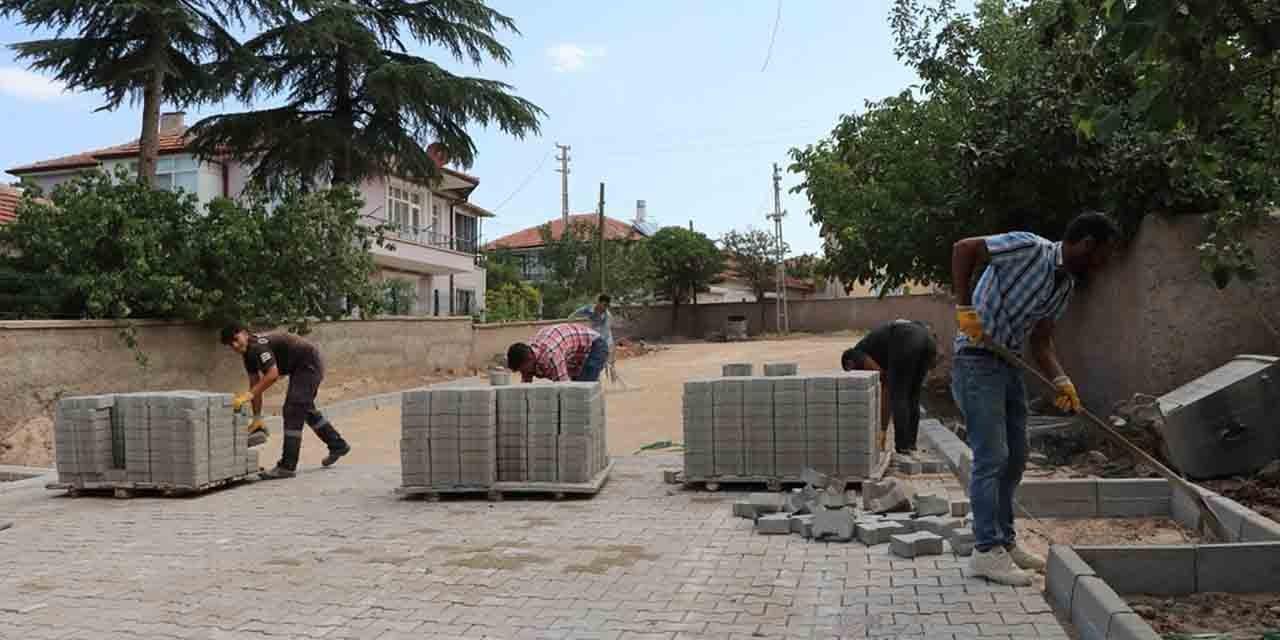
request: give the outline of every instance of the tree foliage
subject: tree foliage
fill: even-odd
[[[537,319],[542,303],[541,294],[538,289],[527,283],[521,282],[505,282],[497,287],[488,289],[486,295],[486,321],[493,322],[527,321]]]
[[[365,226],[358,221],[362,200],[348,189],[335,189],[309,194],[287,193],[269,213],[263,199],[243,204],[220,198],[203,210],[193,196],[152,189],[128,179],[122,171],[117,177],[93,173],[56,187],[47,200],[25,193],[16,220],[0,228],[0,270],[23,275],[27,286],[13,292],[11,311],[30,317],[48,316],[117,319],[165,319],[219,322],[234,318],[260,324],[304,328],[310,319],[343,317],[352,307],[373,315],[384,308],[383,290],[369,279],[375,268],[370,249],[380,241],[382,229]],[[52,280],[58,282],[57,295],[32,290]]]
[[[960,237],[1020,229],[1058,237],[1071,217],[1088,209],[1110,212],[1132,233],[1146,213],[1214,213],[1214,221],[1239,220],[1239,211],[1273,202],[1278,188],[1266,165],[1272,154],[1259,135],[1265,122],[1255,114],[1216,128],[1160,127],[1129,111],[1093,118],[1094,104],[1118,104],[1139,93],[1145,66],[1091,21],[1063,26],[1061,0],[981,0],[972,16],[956,13],[952,1],[897,0],[890,18],[896,34],[895,52],[918,72],[921,84],[842,117],[828,138],[792,151],[793,169],[805,177],[798,189],[809,195],[812,219],[821,227],[832,272],[846,282],[861,281],[894,289],[908,281],[946,283],[952,243]],[[1231,248],[1213,272],[1249,276],[1249,257]]]
[[[730,269],[747,282],[752,290],[757,302],[763,302],[765,294],[776,289],[778,245],[773,236],[766,232],[755,228],[749,228],[742,232],[734,230],[723,235],[720,242],[723,249],[728,255],[728,262]],[[783,243],[783,256],[787,250],[787,244]]]
[[[125,0],[0,0],[0,16],[17,17],[27,28],[55,30],[55,37],[13,44],[18,60],[29,62],[34,69],[53,72],[53,78],[74,90],[102,92],[107,101],[99,110],[116,110],[125,100],[143,107],[140,141],[139,179],[151,184],[154,180],[159,146],[158,130],[161,101],[180,107],[218,99],[230,89],[223,77],[212,71],[211,62],[234,57],[238,44],[225,25],[238,22],[247,13],[255,16],[276,3],[263,0]]]
[[[559,237],[552,238],[549,224],[540,228],[543,244],[540,260],[546,271],[546,277],[540,285],[544,308],[543,315],[547,318],[564,318],[582,306],[593,301],[601,292],[601,271],[598,230],[596,221],[574,220]],[[614,239],[604,240],[605,286],[617,305],[623,305],[640,301],[648,296],[653,286],[654,271],[647,239]]]
[[[721,281],[720,274],[726,269],[724,255],[710,238],[701,233],[681,227],[664,227],[656,232],[649,240],[649,248],[655,272],[655,283],[654,294],[658,299],[670,301],[675,306],[685,302],[693,301],[697,293],[707,291],[710,285]]]
[[[215,158],[228,152],[255,165],[253,180],[271,191],[288,184],[330,180],[333,184],[356,184],[368,177],[394,175],[417,181],[438,180],[439,168],[425,148],[428,142],[438,142],[452,161],[470,167],[477,149],[467,130],[470,125],[492,126],[518,137],[537,132],[541,110],[533,103],[512,94],[508,85],[493,80],[455,75],[429,59],[410,53],[407,38],[443,49],[458,60],[478,65],[487,59],[507,65],[511,52],[495,37],[495,31],[516,31],[513,20],[476,0],[436,0],[428,3],[403,0],[357,0],[349,2],[297,0],[290,11],[276,12],[266,19],[265,31],[244,43],[249,55],[228,59],[219,72],[238,77],[237,95],[247,103],[262,95],[283,96],[284,105],[206,118],[193,127],[194,148],[202,158]]]

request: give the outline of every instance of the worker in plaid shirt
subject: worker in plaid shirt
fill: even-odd
[[[511,345],[507,355],[508,369],[521,374],[524,382],[531,382],[534,376],[556,381],[596,382],[607,363],[609,348],[608,341],[595,331],[579,324],[557,324],[542,329],[527,343],[518,342]]]

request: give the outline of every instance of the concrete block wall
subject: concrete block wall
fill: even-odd
[[[442,488],[481,488],[500,483],[587,483],[608,465],[604,393],[599,383],[558,383],[496,387],[447,384],[403,392],[401,432],[402,485]]]
[[[94,396],[68,397],[59,401],[55,426],[55,456],[60,481],[81,487],[89,483],[141,483],[178,488],[197,488],[258,469],[257,455],[247,448],[246,419],[231,411],[231,395],[198,391],[173,391]]]
[[[685,477],[690,480],[723,477],[798,479],[806,468],[849,478],[869,478],[877,463],[876,434],[879,428],[879,378],[876,372],[850,372],[790,377],[722,377],[686,381],[682,400],[685,450]]]

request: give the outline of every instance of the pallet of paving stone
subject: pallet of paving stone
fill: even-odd
[[[120,481],[87,482],[78,484],[61,482],[46,484],[46,490],[65,490],[70,497],[105,495],[111,494],[116,498],[127,499],[137,497],[185,497],[203,494],[213,490],[244,482],[258,480],[261,469],[236,476],[224,478],[196,486],[178,485],[163,483]]]
[[[523,495],[544,495],[557,500],[572,496],[594,496],[604,487],[615,464],[611,460],[606,467],[598,472],[590,481],[581,483],[565,482],[529,482],[499,481],[487,486],[402,486],[395,489],[396,493],[405,497],[418,497],[433,501],[439,500],[441,496],[477,496],[484,495],[489,501],[502,501],[506,496]]]

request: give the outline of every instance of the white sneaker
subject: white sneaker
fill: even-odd
[[[1007,551],[1013,563],[1019,568],[1028,571],[1043,572],[1046,565],[1045,559],[1037,555],[1027,551],[1015,545]]]
[[[1030,586],[1033,582],[1032,577],[1015,566],[1009,553],[1002,547],[996,546],[985,552],[975,549],[970,562],[970,572],[976,577],[982,577],[996,583],[1013,586]]]

